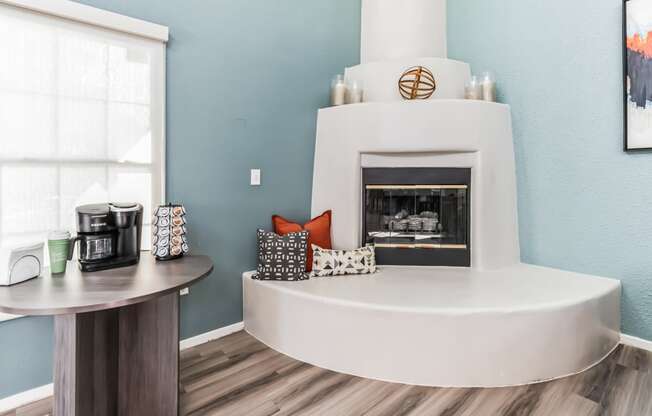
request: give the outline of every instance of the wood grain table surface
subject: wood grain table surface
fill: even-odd
[[[0,312],[19,315],[56,315],[92,312],[131,305],[144,302],[173,292],[190,285],[210,274],[213,269],[213,263],[209,257],[201,255],[192,255],[169,261],[157,261],[147,253],[143,253],[139,263],[133,266],[103,271],[82,273],[74,262],[69,263],[65,274],[52,274],[46,268],[41,277],[9,287],[0,287]]]

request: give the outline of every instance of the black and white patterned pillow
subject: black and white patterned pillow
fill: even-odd
[[[327,276],[361,274],[370,274],[376,272],[375,250],[373,246],[369,246],[353,250],[346,251],[342,250],[329,250],[323,249],[313,244],[312,246],[313,252],[313,259],[312,276]]]
[[[262,280],[294,281],[301,280],[305,280],[310,277],[306,272],[308,231],[304,231],[280,236],[272,232],[266,232],[263,230],[258,230],[257,234],[258,246],[258,261],[257,272],[252,278]]]

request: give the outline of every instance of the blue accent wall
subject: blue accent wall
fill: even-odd
[[[170,26],[171,36],[168,52],[168,191],[170,199],[186,203],[193,249],[216,259],[216,273],[192,289],[182,302],[182,336],[188,337],[241,320],[241,271],[255,267],[255,228],[268,225],[272,212],[306,220],[309,210],[316,110],[327,103],[329,80],[344,67],[358,62],[360,0],[210,0],[83,0],[84,3]],[[628,154],[622,153],[621,0],[536,1],[532,0],[450,0],[448,5],[449,57],[471,63],[474,70],[492,69],[498,77],[500,100],[512,105],[517,166],[519,211],[522,258],[526,262],[617,278],[623,281],[623,331],[629,334],[652,340],[652,191],[652,153]],[[0,398],[50,382],[52,325],[50,318],[25,318],[0,324]],[[263,187],[253,188],[248,185],[250,167],[263,169]]]
[[[53,320],[48,317],[28,317],[0,323],[0,398],[51,383],[52,379],[52,370]]]
[[[186,338],[242,320],[241,272],[255,267],[255,229],[269,226],[273,212],[302,221],[309,218],[316,117],[318,108],[327,106],[330,79],[345,67],[359,62],[360,0],[354,0],[82,0],[86,4],[169,26],[171,35],[167,58],[167,188],[169,200],[183,202],[188,210],[189,236],[192,251],[212,256],[216,264],[215,273],[191,289],[190,295],[182,298],[181,337]],[[48,318],[25,318],[0,324],[0,398],[49,383],[52,365],[52,320]],[[262,168],[262,187],[249,187],[250,168]]]
[[[512,109],[517,168],[521,251],[525,262],[616,278],[623,282],[622,313],[623,333],[652,340],[652,153],[627,154],[622,151],[622,83],[621,0],[500,0],[452,0],[448,2],[449,54],[451,58],[469,62],[477,73],[486,68],[496,71],[500,101],[510,104]]]

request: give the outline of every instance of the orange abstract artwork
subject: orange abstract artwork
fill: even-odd
[[[624,66],[624,88],[625,96],[624,106],[625,150],[631,150],[652,149],[652,0],[625,0],[625,15],[624,40],[625,45]]]

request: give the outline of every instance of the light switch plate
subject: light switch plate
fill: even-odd
[[[259,169],[251,169],[250,176],[250,184],[253,186],[260,186],[261,184],[261,170]]]

